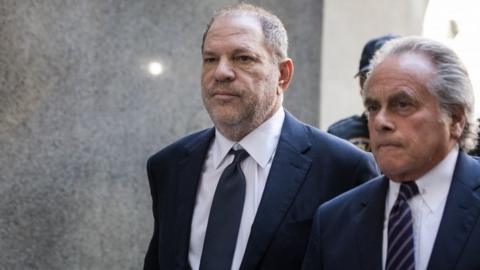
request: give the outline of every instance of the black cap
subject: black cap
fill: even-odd
[[[359,76],[362,73],[368,72],[371,68],[370,62],[374,55],[376,51],[382,47],[384,43],[392,39],[398,38],[399,36],[388,34],[390,35],[386,35],[369,40],[365,45],[363,49],[359,65],[359,70],[355,77]]]

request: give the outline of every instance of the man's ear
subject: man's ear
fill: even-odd
[[[294,68],[293,60],[289,58],[284,58],[286,59],[281,60],[279,64],[280,73],[277,90],[277,94],[281,94],[287,91],[289,85],[293,76]]]
[[[452,138],[458,139],[461,137],[463,130],[466,124],[466,121],[465,116],[463,112],[464,108],[457,107],[454,111],[451,116],[450,130]]]

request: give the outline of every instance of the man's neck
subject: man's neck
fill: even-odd
[[[260,126],[273,117],[279,110],[283,106],[280,106],[274,110],[268,115],[261,120],[254,121],[250,121],[246,123],[240,123],[233,125],[227,126],[229,125],[215,125],[215,128],[224,136],[228,139],[232,141],[238,142],[254,130]]]

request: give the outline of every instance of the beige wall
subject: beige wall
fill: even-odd
[[[359,94],[358,82],[353,77],[358,68],[358,63],[363,46],[370,38],[389,33],[403,35],[421,35],[423,19],[428,0],[364,0],[360,1],[348,0],[324,0],[324,13],[321,73],[320,84],[320,118],[319,126],[325,130],[331,123],[362,111],[362,104]]]

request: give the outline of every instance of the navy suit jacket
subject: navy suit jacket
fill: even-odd
[[[285,118],[275,155],[260,204],[254,221],[240,269],[285,269],[292,270],[301,268],[315,211],[320,204],[349,189],[377,175],[377,168],[371,155],[359,150],[351,144],[300,122],[287,112]],[[200,178],[205,157],[215,133],[213,127],[186,137],[168,146],[150,158],[147,167],[153,203],[154,233],[145,260],[144,269],[189,269],[188,256],[191,223],[198,183]]]
[[[376,270],[382,269],[382,253],[383,225],[386,195],[388,187],[388,179],[383,175],[322,205],[316,213],[310,241],[303,268],[304,270],[321,269],[327,270],[336,269],[353,269]],[[480,162],[460,151],[453,176],[444,211],[428,265],[428,270],[467,270],[480,269]]]

